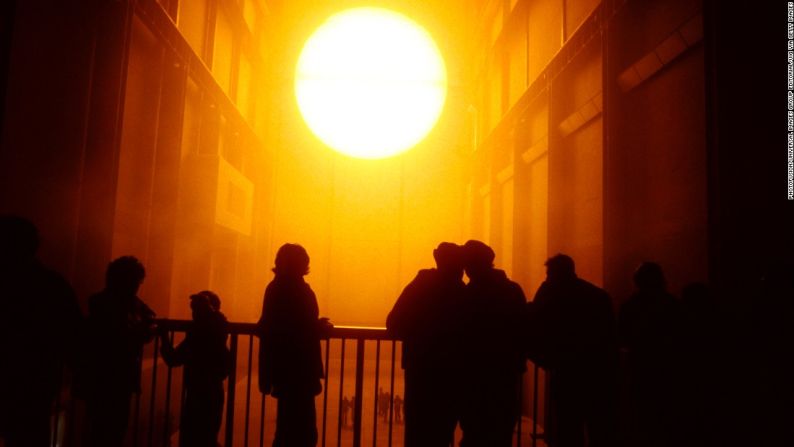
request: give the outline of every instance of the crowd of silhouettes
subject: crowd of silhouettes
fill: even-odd
[[[40,264],[35,257],[39,242],[37,228],[21,216],[0,215],[0,356],[4,360],[0,372],[0,439],[6,447],[43,447],[51,445],[51,420],[54,403],[59,392],[65,389],[62,378],[71,377],[71,394],[84,402],[87,432],[83,442],[90,447],[119,447],[125,444],[132,398],[141,390],[141,368],[144,346],[160,333],[163,359],[171,366],[185,365],[185,397],[180,423],[180,447],[215,447],[221,420],[224,396],[222,382],[228,374],[230,357],[226,344],[227,333],[226,320],[220,310],[220,298],[211,291],[203,291],[189,297],[194,319],[183,340],[175,349],[166,331],[157,328],[154,311],[138,297],[138,291],[146,276],[144,265],[133,256],[122,256],[109,263],[106,271],[104,289],[88,297],[88,317],[83,316],[72,288],[61,276]],[[68,365],[69,374],[63,374]]]
[[[794,445],[791,431],[784,428],[792,409],[792,313],[794,293],[790,263],[769,263],[747,308],[749,324],[736,337],[715,293],[703,282],[684,286],[679,300],[669,290],[660,264],[643,262],[633,275],[635,291],[618,306],[606,291],[578,277],[573,258],[560,253],[546,260],[546,277],[529,303],[519,285],[494,266],[495,252],[483,242],[471,240],[462,245],[442,241],[433,252],[436,268],[420,270],[399,296],[386,321],[388,334],[401,341],[405,383],[404,400],[379,389],[376,410],[385,420],[393,409],[398,423],[405,418],[405,447],[449,447],[459,425],[462,447],[510,447],[520,416],[521,381],[528,359],[543,368],[549,380],[543,439],[550,447],[652,447],[736,445],[754,438],[763,446]],[[215,447],[222,418],[224,383],[233,361],[226,345],[229,331],[218,294],[204,290],[188,297],[193,319],[183,340],[174,348],[172,334],[157,325],[154,311],[137,296],[146,274],[143,264],[130,255],[109,262],[103,289],[88,298],[88,317],[83,317],[69,282],[37,261],[38,233],[31,221],[15,216],[0,216],[0,395],[0,438],[6,447],[42,447],[50,444],[50,417],[64,377],[71,377],[71,394],[85,401],[89,446],[111,447],[124,445],[132,397],[141,390],[141,365],[144,345],[159,335],[163,360],[171,367],[184,366],[184,398],[180,423],[180,447]],[[276,254],[273,280],[266,287],[257,333],[260,338],[259,390],[278,399],[274,447],[314,447],[318,440],[314,398],[322,391],[324,372],[320,343],[333,326],[320,316],[316,296],[304,278],[309,271],[309,254],[298,244],[284,244]],[[732,382],[731,360],[744,355],[742,372],[751,376],[752,391],[743,391]],[[725,424],[746,422],[759,430],[751,438],[735,435]],[[342,426],[348,425],[348,412],[355,414],[355,397],[340,402]],[[735,413],[754,403],[757,411],[740,420]]]
[[[519,415],[518,384],[527,359],[544,369],[548,382],[543,441],[551,447],[616,446],[657,447],[745,445],[747,440],[762,439],[762,445],[794,445],[791,432],[781,429],[794,408],[791,377],[783,372],[792,372],[792,271],[778,264],[762,278],[755,309],[750,308],[751,319],[760,318],[741,341],[731,335],[727,316],[707,285],[696,282],[683,287],[681,300],[669,293],[661,265],[651,262],[641,263],[633,276],[635,292],[617,308],[607,292],[577,276],[573,258],[561,253],[546,261],[546,279],[527,303],[520,286],[493,267],[494,253],[484,242],[469,241],[461,246],[444,241],[434,252],[437,268],[420,271],[402,292],[386,321],[389,332],[403,342],[403,366],[405,370],[405,447],[449,446],[457,423],[462,431],[461,446],[510,447]],[[739,355],[751,352],[758,361],[737,369],[752,378],[772,377],[757,386],[765,397],[748,397],[732,380],[742,377],[730,371],[729,352]],[[725,429],[727,424],[749,421],[765,430],[745,437],[741,428]],[[749,404],[764,410],[737,417]],[[763,340],[763,346],[754,346],[753,340]],[[730,351],[742,344],[746,349]],[[463,282],[463,270],[470,280]]]

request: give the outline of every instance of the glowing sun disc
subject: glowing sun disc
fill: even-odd
[[[427,31],[404,15],[381,8],[364,7],[347,10],[333,15],[320,26],[305,43],[296,67],[295,92],[300,111],[306,123],[316,136],[333,149],[354,157],[374,159],[396,155],[414,146],[428,134],[439,118],[446,96],[447,83],[445,66],[437,46]]]

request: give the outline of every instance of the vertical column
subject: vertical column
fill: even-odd
[[[361,447],[362,429],[362,416],[363,394],[363,380],[364,359],[365,339],[361,338],[357,338],[356,358],[355,381],[355,402],[354,425],[354,430],[353,447]]]
[[[158,309],[163,312],[169,312],[176,231],[176,222],[178,218],[178,198],[181,158],[181,147],[183,119],[185,108],[186,69],[181,61],[167,54],[163,68],[159,118],[153,168],[151,210],[149,221],[148,248],[147,263],[152,274],[147,279],[149,294],[158,296]]]
[[[95,29],[93,68],[91,76],[89,108],[85,131],[85,140],[80,187],[80,200],[75,255],[74,286],[79,295],[84,295],[100,287],[106,264],[111,256],[115,206],[115,195],[121,134],[132,12],[132,5],[126,2],[105,2],[90,13],[87,23]]]

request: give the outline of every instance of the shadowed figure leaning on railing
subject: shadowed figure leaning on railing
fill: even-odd
[[[218,434],[221,426],[224,397],[223,381],[229,375],[231,358],[226,343],[228,336],[227,320],[220,310],[220,298],[211,291],[203,291],[190,296],[190,304],[193,320],[184,340],[174,348],[166,330],[160,330],[161,352],[164,360],[169,367],[184,365],[185,395],[180,422],[180,447],[216,447]]]
[[[112,261],[107,268],[105,289],[89,297],[89,311],[83,346],[83,367],[78,375],[77,394],[85,397],[89,428],[88,445],[94,447],[114,447],[123,445],[127,433],[130,417],[130,408],[133,395],[140,392],[143,348],[154,336],[154,313],[136,294],[145,277],[145,268],[135,257],[125,256]]]

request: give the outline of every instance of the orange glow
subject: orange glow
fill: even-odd
[[[405,16],[380,8],[355,8],[337,14],[329,18],[306,42],[296,68],[295,93],[302,116],[315,135],[335,150],[357,158],[376,159],[396,155],[414,146],[428,134],[438,119],[445,101],[447,86],[446,68],[437,46],[428,32]]]

